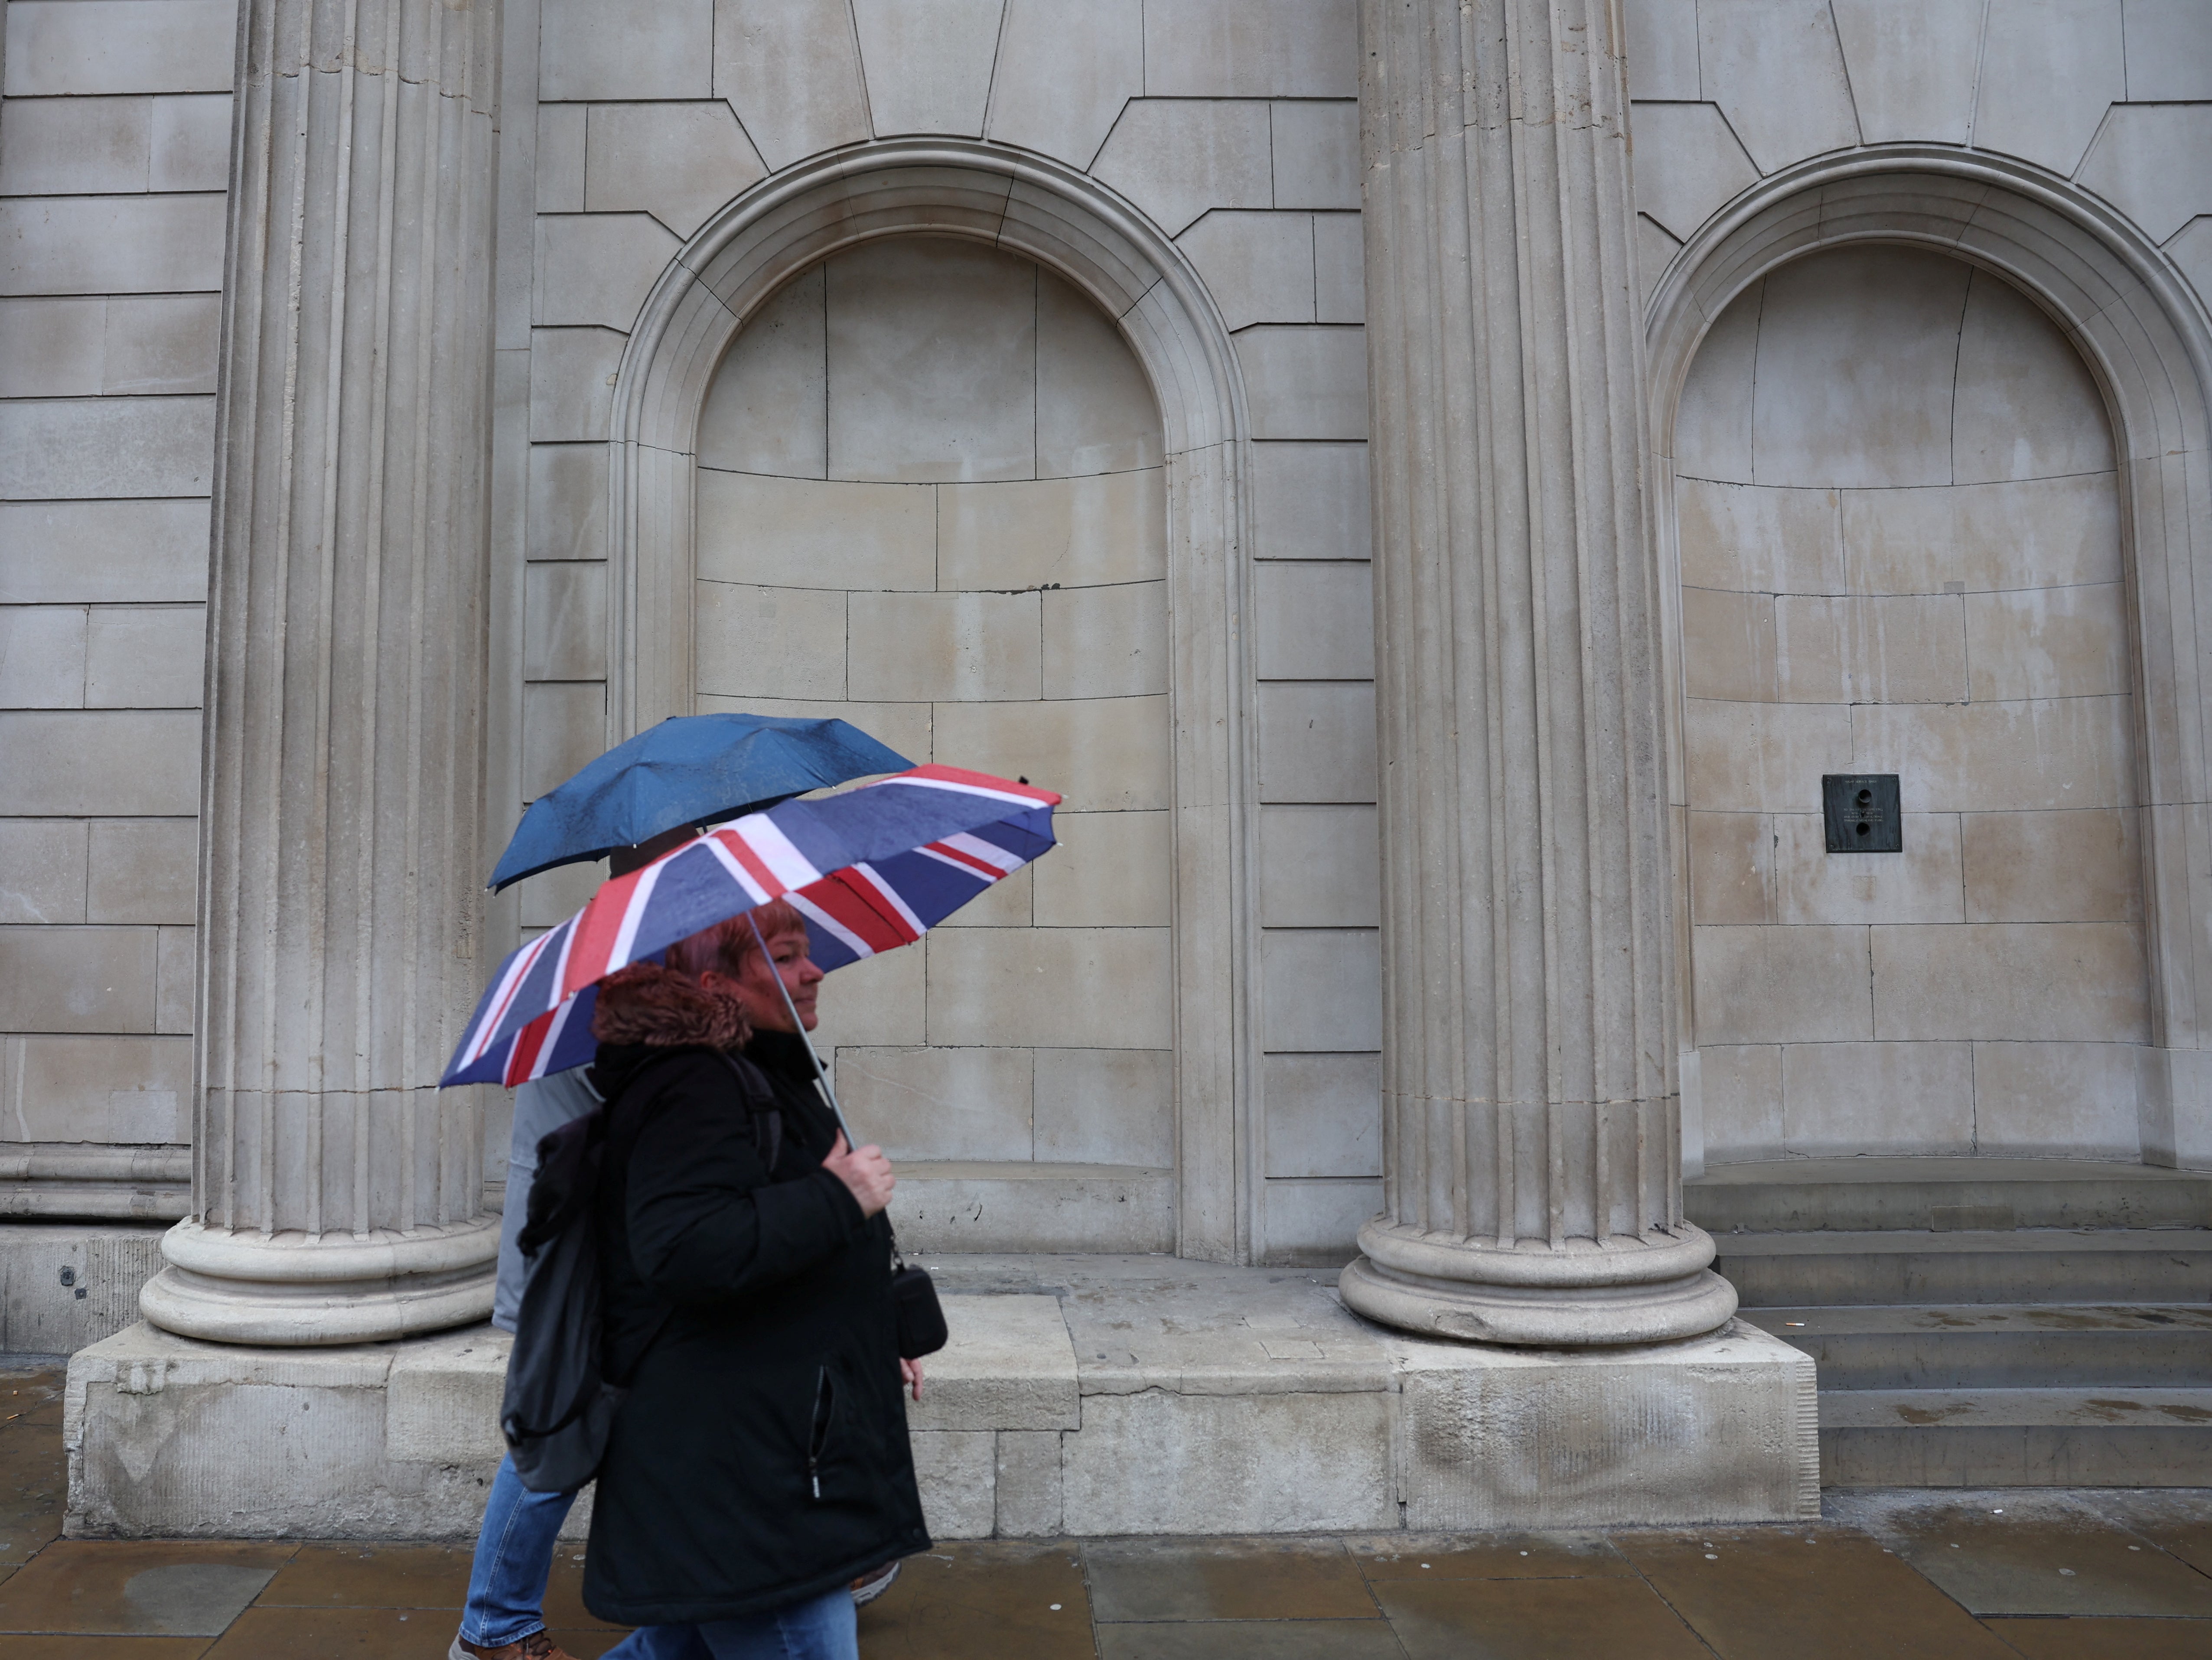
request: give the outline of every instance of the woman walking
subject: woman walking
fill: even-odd
[[[599,1194],[608,1374],[629,1388],[599,1475],[583,1589],[599,1618],[640,1627],[608,1660],[856,1660],[854,1582],[928,1547],[900,1398],[902,1380],[920,1395],[920,1366],[898,1359],[890,1290],[890,1164],[877,1147],[848,1148],[814,1089],[801,1026],[811,1028],[821,971],[807,960],[804,919],[780,902],[691,937],[668,951],[665,965],[638,964],[602,982],[593,1028],[600,1044],[593,1077],[611,1115]]]

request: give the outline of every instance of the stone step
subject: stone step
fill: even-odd
[[[1686,1218],[1716,1235],[1735,1231],[1999,1230],[2018,1228],[2160,1228],[2212,1226],[2212,1174],[2130,1164],[2049,1159],[1871,1158],[1794,1160],[1720,1166],[1684,1183]]]
[[[1744,1232],[1717,1236],[1716,1268],[1735,1286],[1746,1310],[1819,1306],[1976,1304],[2202,1304],[2212,1301],[2212,1230],[2166,1230]]]
[[[1822,1483],[1828,1487],[2201,1487],[2212,1485],[2212,1388],[2054,1389],[1822,1390],[1819,1398]]]
[[[1964,1304],[1940,1306],[1811,1307],[1747,1310],[1741,1316],[1814,1357],[1822,1390],[2185,1387],[2212,1378],[2212,1305],[2050,1305]]]

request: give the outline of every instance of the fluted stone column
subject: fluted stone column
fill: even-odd
[[[434,1081],[479,988],[481,728],[486,668],[487,462],[497,0],[242,0],[222,336],[200,844],[193,1210],[164,1240],[168,1267],[144,1288],[142,1310],[156,1325],[191,1336],[258,1344],[327,1344],[392,1337],[483,1317],[489,1313],[498,1219],[483,1213],[481,1109],[471,1091],[440,1094]]]
[[[1374,1319],[1424,1334],[1528,1346],[1651,1342],[1713,1331],[1734,1312],[1734,1291],[1710,1271],[1712,1242],[1682,1217],[1656,581],[1643,486],[1642,333],[1634,269],[1626,93],[1616,6],[1601,0],[1363,0],[1362,138],[1370,385],[1383,897],[1385,1213],[1365,1225],[1341,1286],[1347,1304]]]

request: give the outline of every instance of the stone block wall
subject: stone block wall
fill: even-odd
[[[1252,1166],[1264,1255],[1326,1254],[1346,1244],[1378,1195],[1376,868],[1353,0],[508,0],[503,9],[492,642],[497,702],[485,712],[501,820],[466,856],[489,860],[522,804],[617,737],[607,693],[617,605],[608,586],[611,388],[645,295],[700,227],[774,172],[848,146],[916,134],[959,137],[1051,157],[1117,192],[1176,242],[1230,331],[1249,404],[1249,514],[1241,622],[1259,927]],[[1820,756],[2013,779],[1979,805],[1907,805],[1927,819],[1901,881],[1845,893],[1802,854],[1807,804],[1701,797],[1688,852],[1710,1110],[1738,1116],[1731,1146],[1787,1151],[1901,1145],[1891,1130],[1832,1105],[1866,1085],[1923,1102],[1910,1143],[2124,1153],[2142,895],[2128,887],[2130,798],[2106,463],[2041,453],[2088,429],[2036,427],[2027,470],[1996,453],[1942,480],[1782,482],[1668,458],[1716,559],[1810,544],[1776,515],[1837,491],[1832,541],[1852,575],[1794,583],[1751,566],[1691,583],[1684,600],[1692,698],[1733,768],[1774,763],[1795,780]],[[141,1216],[179,1207],[188,1122],[202,617],[235,9],[230,0],[12,0],[0,73],[0,1140],[14,1158],[0,1210],[56,1172],[90,1185],[127,1171]],[[2212,295],[2212,11],[2191,0],[1627,0],[1643,281],[1742,192],[1809,159],[1891,143],[1985,150],[2069,178],[2144,231],[2201,295]],[[990,562],[926,584],[838,577],[848,648],[831,685],[827,626],[797,599],[765,635],[741,590],[780,587],[769,574],[705,571],[720,662],[757,659],[792,707],[842,701],[909,754],[1018,755],[1006,709],[1121,700],[1076,677],[1050,684],[1056,652],[1166,628],[1151,600],[995,593],[1038,583]],[[849,493],[852,513],[777,495],[811,462],[700,451],[721,482],[700,520],[820,534],[791,556],[896,562],[927,519],[933,548],[985,549],[965,492],[1061,482],[837,475],[807,482]],[[924,952],[850,972],[841,996],[882,1025],[838,1034],[848,1061],[888,1067],[886,1089],[1000,1102],[1030,1044],[970,1022],[949,1043],[929,1028]],[[1991,557],[2045,558],[2032,581],[1923,594],[1903,572],[1933,539],[1961,556],[1984,497],[2039,540]],[[1000,903],[1103,935],[1163,924],[1103,917],[1081,896],[1054,897],[1061,870],[1158,866],[1158,848],[1090,847],[1071,811],[1067,849]],[[1152,1169],[1157,1122],[1085,1140],[1038,1134],[1045,1083],[1032,1060],[1030,1160]],[[1012,1110],[960,1121],[907,1154],[938,1161],[1003,1161]],[[506,939],[571,911],[595,873],[539,879],[500,915]],[[1074,1101],[1154,1087],[1128,1054],[1059,1043],[1060,1053],[1113,1055],[1112,1079],[1061,1073]],[[1036,692],[991,642],[1006,615],[1034,604]],[[1157,504],[1106,493],[1068,512],[1119,538]],[[1079,759],[1117,751],[1103,733],[1034,729],[1026,742]],[[1792,1001],[1829,1008],[1830,992],[1866,1019],[1785,1034]],[[1946,952],[2001,966],[2010,990],[1984,1007]],[[980,951],[1010,909],[948,932],[939,956]],[[761,702],[755,683],[699,685],[702,708]],[[2004,304],[1979,278],[1951,331]],[[2061,770],[2081,779],[2061,810],[2033,795]],[[1737,1018],[1729,985],[1759,986],[1769,1006]],[[2057,383],[2003,394],[2055,411]],[[1070,465],[1068,478],[1138,478],[1144,471]]]
[[[1649,289],[1678,250],[1717,210],[1753,184],[1814,156],[1872,145],[1916,143],[1972,149],[2027,161],[2099,195],[2160,246],[2201,295],[2212,299],[2212,9],[2191,0],[1626,0],[1642,277]]]
[[[2132,696],[2115,456],[2101,397],[2081,360],[2049,319],[2002,280],[1933,252],[1875,247],[1824,252],[1784,267],[1738,298],[1712,330],[1692,368],[1676,428],[1674,497],[1681,576],[1694,1028],[1701,1058],[1709,1158],[1878,1152],[2137,1155],[2137,1067],[2148,1033]],[[1904,811],[1902,854],[1828,853],[1820,811],[1821,775],[1897,772]]]
[[[501,504],[495,512],[500,557],[525,577],[513,651],[521,682],[515,808],[604,747],[607,732],[606,514],[611,386],[639,307],[669,260],[713,211],[776,169],[866,140],[933,133],[1015,145],[1090,173],[1177,240],[1231,330],[1253,435],[1245,690],[1258,752],[1258,797],[1261,1248],[1273,1256],[1340,1252],[1379,1200],[1377,910],[1354,11],[1348,0],[1200,0],[1172,6],[1036,0],[667,0],[650,5],[541,0],[526,24],[510,2],[504,185],[531,180],[526,258],[503,210]],[[822,374],[772,342],[815,325],[804,278],[751,320],[726,363],[699,436],[699,708],[840,708],[910,756],[1021,771],[1068,791],[1065,846],[1024,882],[916,951],[844,971],[830,993],[843,1085],[910,1160],[1153,1164],[1171,1149],[1164,1097],[1165,997],[1094,1004],[1100,984],[1165,982],[1165,816],[1164,714],[1111,708],[1164,702],[1164,671],[1145,662],[1172,623],[1125,573],[1046,574],[1030,568],[1039,526],[1060,513],[1116,556],[1164,547],[1164,505],[1124,460],[1052,457],[1041,357],[1034,445],[994,472],[943,449],[891,465],[841,465],[840,399],[820,426],[783,415],[821,393]],[[1060,1004],[1004,986],[969,1019],[954,988],[991,982],[1026,905],[1030,941]],[[1073,419],[1105,419],[1130,396],[1131,358],[1084,345]],[[526,884],[520,926],[547,927],[589,894],[591,872]],[[1037,350],[1048,348],[1052,305],[1088,306],[1048,273],[1041,280]],[[901,444],[929,446],[925,411],[896,421]],[[848,254],[851,278],[914,254]],[[902,293],[953,292],[908,271]],[[1097,956],[1120,936],[1139,961]]]
[[[2116,469],[2106,398],[2063,331],[2002,280],[1943,260],[1872,252],[1824,255],[1768,277],[1716,322],[1682,390],[1669,458],[1680,570],[1687,879],[1692,917],[1690,1092],[1702,1098],[1706,1157],[1721,1159],[1875,1152],[2042,1153],[2134,1159],[2149,1144],[2163,1065],[2147,960],[2137,681],[2125,468]],[[2212,9],[2185,0],[1627,0],[1642,279],[1650,293],[1690,241],[1762,179],[1886,145],[2028,163],[2106,204],[2162,249],[2184,285],[2212,295]],[[1901,774],[1907,851],[1901,860],[1824,854],[1818,775],[1847,769]]]
[[[765,307],[724,360],[700,421],[696,654],[698,707],[848,718],[913,758],[1030,778],[1062,792],[1060,849],[970,905],[919,946],[842,973],[825,990],[823,1043],[857,1131],[905,1161],[1061,1163],[1173,1168],[1167,532],[1160,417],[1144,375],[1110,321],[1065,282],[1030,262],[976,243],[904,236],[861,246],[802,274]],[[1162,1181],[1155,1243],[1171,1243],[1171,1212]]]
[[[235,14],[233,0],[27,0],[7,5],[0,106],[0,775],[9,780],[0,824],[0,1137],[29,1176],[70,1178],[76,1195],[10,1187],[0,1207],[19,1213],[181,1214],[191,1107],[194,897],[203,636]],[[167,1161],[121,1149],[176,1148]]]

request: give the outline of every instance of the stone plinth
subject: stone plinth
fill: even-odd
[[[1369,1324],[1344,1310],[1326,1270],[1237,1269],[1164,1257],[935,1257],[952,1335],[908,1418],[929,1524],[938,1538],[1285,1533],[1789,1520],[1818,1513],[1814,1363],[1794,1348],[1740,1322],[1691,1343],[1575,1352],[1427,1342]],[[484,1326],[428,1339],[315,1350],[254,1351],[179,1339],[141,1324],[80,1353],[70,1364],[66,1421],[73,1535],[470,1538],[500,1452],[495,1420],[508,1339]]]
[[[70,1473],[69,1533],[80,1536],[347,1537],[471,1538],[503,1448],[495,1425],[508,1338],[487,1326],[428,1339],[300,1349],[257,1349],[181,1338],[141,1323],[75,1354],[70,1363],[64,1422]]]
[[[1406,1343],[1395,1346],[1401,1444],[1397,1481],[1407,1529],[1441,1531],[1633,1525],[1664,1522],[1808,1518],[1820,1514],[1816,1369],[1810,1357],[1740,1319],[1718,1332],[1692,1341],[1592,1350]]]

